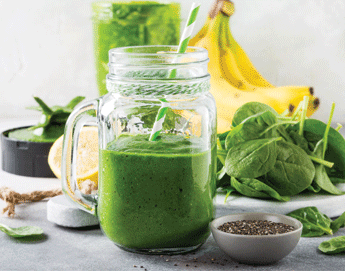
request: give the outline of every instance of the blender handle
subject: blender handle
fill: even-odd
[[[61,176],[62,184],[62,189],[66,197],[71,201],[79,208],[96,216],[97,195],[84,195],[79,189],[77,183],[77,171],[76,173],[77,166],[76,164],[77,160],[77,149],[80,131],[85,124],[90,122],[98,124],[97,116],[99,104],[99,99],[84,102],[77,106],[70,115],[67,120],[64,133],[62,153],[61,166],[62,172]],[[91,112],[96,112],[96,117],[89,114]]]

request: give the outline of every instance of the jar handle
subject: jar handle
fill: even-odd
[[[98,118],[89,113],[95,113],[97,115],[99,104],[99,99],[89,101],[84,102],[77,106],[70,115],[66,123],[64,134],[63,142],[61,166],[62,170],[62,189],[66,197],[72,201],[77,207],[94,215],[96,214],[97,195],[84,195],[79,189],[77,183],[77,148],[81,129],[88,123],[93,123],[98,125]]]

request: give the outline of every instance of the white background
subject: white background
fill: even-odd
[[[35,112],[24,108],[35,104],[33,96],[39,96],[50,105],[65,104],[76,95],[83,95],[88,99],[95,98],[98,93],[96,86],[92,39],[91,0],[0,0],[0,119],[21,117],[25,118],[39,115]],[[335,122],[344,122],[345,104],[345,0],[234,0],[236,10],[230,21],[232,31],[235,38],[245,50],[259,71],[274,85],[301,85],[314,86],[315,94],[321,99],[321,107],[314,116],[324,121],[328,118],[331,102],[336,101]],[[202,4],[194,32],[200,29],[214,0],[199,0]],[[188,15],[189,9],[193,0],[177,0],[181,2],[183,25]]]

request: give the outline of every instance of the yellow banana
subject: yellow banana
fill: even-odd
[[[247,91],[243,91],[233,86],[226,80],[222,78],[211,78],[211,87],[210,91],[215,99],[217,107],[217,121],[218,123],[217,132],[220,133],[224,132],[230,129],[230,125],[234,114],[238,108],[246,103],[251,101],[255,101],[265,103],[272,106],[275,102],[275,100],[268,97],[255,91],[251,92]]]
[[[209,22],[210,24],[211,18],[208,16],[207,15],[206,21],[204,25],[198,33],[192,38],[190,40],[188,45],[191,46],[196,46],[196,43],[203,38],[206,34],[208,30]]]
[[[205,24],[195,37],[190,40],[189,45],[207,48],[209,55],[208,71],[211,76],[211,92],[215,99],[217,106],[218,133],[224,132],[230,129],[232,118],[236,110],[245,103],[252,101],[262,102],[271,106],[279,113],[283,112],[287,109],[292,113],[305,96],[309,96],[309,102],[307,116],[309,116],[316,111],[320,102],[313,94],[312,88],[308,87],[289,86],[279,87],[275,87],[264,78],[256,69],[244,51],[234,39],[230,31],[229,24],[229,18],[234,12],[234,8],[233,3],[228,0],[216,0],[208,16]]]
[[[226,21],[226,16],[222,13],[218,13],[209,23],[207,29],[207,33],[199,40],[195,44],[195,46],[202,47],[208,50],[210,61],[208,65],[211,77],[222,78],[226,79],[229,83],[236,87],[240,89],[247,90],[253,90],[254,86],[248,83],[238,68],[236,64],[235,59],[232,53],[227,50],[225,33],[224,29],[228,29],[228,24]]]
[[[260,94],[265,95],[277,101],[273,104],[271,106],[280,114],[291,107],[291,106],[295,106],[294,103],[302,101],[304,96],[307,96],[312,97],[312,88],[304,86],[282,86],[284,87],[266,88],[256,88],[255,91],[256,92]]]
[[[245,52],[232,36],[229,26],[229,21],[231,14],[229,16],[225,16],[227,20],[228,27],[226,31],[227,43],[228,47],[234,53],[236,63],[239,69],[243,75],[249,83],[258,87],[275,87],[269,82],[258,72]],[[228,0],[224,0],[224,5],[228,6],[234,10],[234,3]]]

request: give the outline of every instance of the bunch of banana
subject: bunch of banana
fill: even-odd
[[[242,48],[235,40],[230,32],[229,23],[229,18],[234,12],[234,4],[228,0],[216,0],[209,14],[205,24],[196,36],[190,40],[189,45],[192,46],[202,47],[208,50],[210,61],[208,65],[208,71],[211,76],[211,91],[216,101],[217,107],[218,129],[218,133],[224,132],[230,129],[232,117],[237,109],[245,103],[252,101],[256,101],[268,104],[275,109],[278,113],[282,113],[288,110],[291,115],[301,100],[302,102],[304,96],[309,96],[309,102],[307,116],[309,116],[316,111],[320,103],[319,99],[315,97],[311,87],[303,86],[292,86],[276,87],[266,80],[256,69]]]

